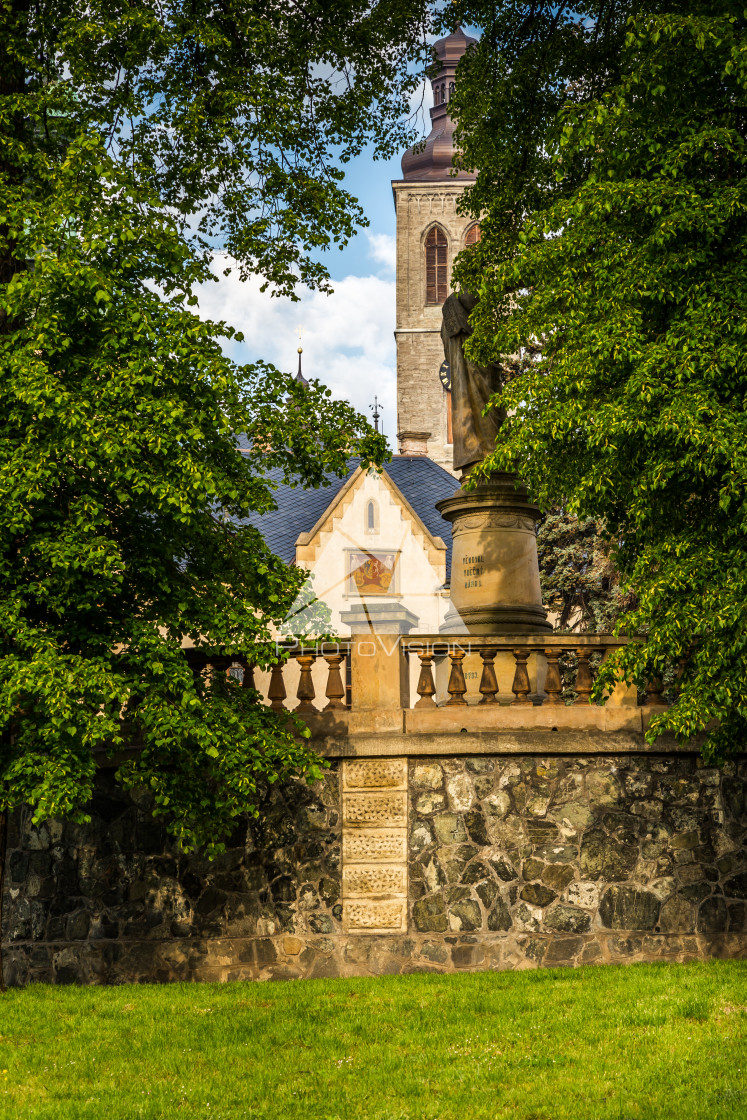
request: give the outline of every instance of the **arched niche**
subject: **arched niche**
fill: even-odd
[[[379,511],[378,502],[374,499],[368,499],[365,504],[364,519],[364,533],[373,535],[378,534],[380,528]]]

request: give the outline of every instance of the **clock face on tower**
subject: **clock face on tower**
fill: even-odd
[[[449,362],[445,360],[440,367],[439,372],[439,377],[443,387],[447,390],[451,390],[451,372]]]

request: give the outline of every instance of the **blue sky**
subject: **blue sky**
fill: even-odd
[[[396,371],[394,338],[395,308],[395,225],[391,181],[401,177],[400,156],[387,161],[374,161],[369,150],[346,166],[345,187],[358,198],[371,225],[358,233],[342,251],[336,248],[323,256],[333,280],[334,294],[327,296],[298,289],[302,299],[296,303],[260,293],[260,281],[250,280],[242,284],[235,271],[228,277],[221,276],[225,262],[217,261],[215,270],[219,282],[204,286],[200,293],[200,310],[211,318],[225,320],[245,334],[246,342],[232,345],[229,356],[242,363],[262,358],[289,372],[297,367],[298,327],[302,327],[303,374],[323,381],[337,398],[347,399],[360,411],[371,417],[369,406],[376,395],[383,406],[381,426],[396,451]]]
[[[401,178],[401,155],[387,161],[374,161],[369,154],[364,154],[351,163],[346,173],[345,187],[358,198],[371,224],[368,232],[395,237],[395,219],[391,180]],[[333,274],[362,273],[370,264],[369,242],[363,230],[342,251],[336,250],[324,256]]]

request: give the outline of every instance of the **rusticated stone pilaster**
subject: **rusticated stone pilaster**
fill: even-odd
[[[342,765],[343,809],[343,862],[342,883],[343,929],[350,934],[363,934],[405,932],[407,927],[407,761],[403,759],[345,760]]]

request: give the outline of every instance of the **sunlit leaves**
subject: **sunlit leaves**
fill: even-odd
[[[470,205],[485,212],[481,245],[460,264],[460,278],[481,292],[472,351],[484,358],[540,344],[542,354],[502,395],[510,416],[489,467],[518,467],[540,501],[603,520],[618,546],[617,561],[637,604],[624,618],[623,629],[636,639],[616,662],[638,684],[662,674],[673,684],[674,705],[651,724],[649,737],[668,731],[686,739],[710,728],[706,751],[711,758],[742,748],[747,727],[747,419],[747,353],[744,308],[747,304],[747,21],[737,4],[652,6],[604,3],[566,10],[541,5],[501,4],[495,14],[494,39],[485,38],[464,72],[457,97],[466,162],[481,168]],[[486,88],[481,121],[476,108],[478,83]],[[521,122],[512,148],[509,121]],[[613,665],[599,683],[612,681]],[[463,6],[477,15],[483,5]]]
[[[410,87],[401,46],[416,41],[423,25],[420,6],[362,5],[350,0],[332,12],[329,5],[263,5],[261,16],[244,4],[213,5],[40,5],[12,10],[0,42],[0,806],[29,802],[36,815],[84,818],[98,763],[112,755],[121,782],[149,789],[183,847],[219,845],[237,815],[257,808],[260,786],[291,774],[319,775],[301,722],[272,712],[223,673],[195,675],[183,656],[182,643],[267,666],[275,657],[274,635],[300,592],[304,574],[271,554],[247,517],[273,509],[271,471],[299,486],[318,486],[347,468],[349,454],[380,462],[384,443],[356,413],[315,382],[307,389],[262,362],[239,368],[223,356],[232,328],[196,317],[193,285],[207,277],[211,251],[222,246],[278,289],[290,291],[299,279],[323,285],[326,272],[310,252],[350,235],[360,214],[342,189],[335,155],[350,155],[378,132],[383,153],[399,134],[383,135]],[[347,69],[349,79],[332,80],[329,66]],[[248,436],[248,451],[239,454],[235,437]]]

